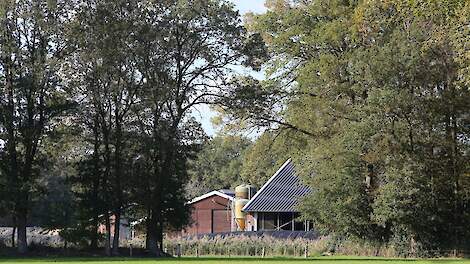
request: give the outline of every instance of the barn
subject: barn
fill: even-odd
[[[296,174],[293,162],[290,159],[285,162],[269,180],[257,192],[255,187],[251,185],[241,185],[235,188],[235,192],[230,190],[223,190],[213,191],[196,198],[189,202],[192,207],[192,225],[186,228],[183,235],[195,235],[244,231],[308,231],[312,230],[311,222],[300,220],[300,213],[297,208],[300,199],[309,193],[310,189],[302,183]]]
[[[301,198],[311,192],[309,188],[303,184],[296,174],[293,162],[289,159],[277,171],[247,203],[242,209],[247,215],[247,231],[310,231],[312,228],[311,222],[300,220],[300,213],[297,207]]]
[[[232,210],[231,210],[235,195],[234,191],[228,190],[216,190],[195,198],[189,202],[192,208],[192,224],[184,230],[183,234],[192,235],[227,232],[232,231],[235,224],[233,220]]]

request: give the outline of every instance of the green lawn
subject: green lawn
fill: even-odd
[[[356,264],[362,263],[367,264],[388,264],[399,263],[414,264],[412,263],[420,264],[461,263],[470,264],[470,260],[452,259],[413,260],[409,259],[395,259],[373,258],[349,257],[322,257],[306,259],[278,258],[267,258],[263,259],[255,258],[193,258],[185,257],[187,258],[175,259],[164,259],[136,258],[131,259],[121,258],[17,258],[13,259],[7,258],[0,258],[0,263],[4,264],[11,263],[31,263],[35,264],[42,263],[56,263],[73,264],[77,263],[96,264],[141,264],[173,264],[188,263],[195,264],[199,263],[210,264],[224,263],[237,264],[247,264],[253,263],[276,264],[312,263],[325,264],[345,264],[349,263]]]

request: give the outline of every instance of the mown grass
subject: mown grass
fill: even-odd
[[[451,263],[470,264],[470,259],[422,259],[418,260],[410,259],[397,259],[379,258],[357,257],[318,257],[306,259],[296,258],[235,258],[223,258],[209,257],[199,258],[191,257],[164,259],[142,258],[101,258],[97,257],[83,258],[56,258],[52,257],[48,258],[0,258],[0,263],[4,264],[15,263],[19,263],[23,264],[32,263],[36,264],[43,263],[54,263],[77,264],[81,263],[92,264],[142,264],[176,264],[185,263],[198,264],[196,263],[211,264],[225,263],[236,264],[248,264],[252,263],[275,264],[313,263],[324,264],[357,264],[361,263],[368,264],[429,264],[446,264]]]

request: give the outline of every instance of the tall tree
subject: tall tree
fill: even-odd
[[[1,161],[2,174],[7,177],[7,183],[3,191],[8,193],[7,198],[11,200],[11,211],[16,220],[18,233],[18,252],[23,253],[27,252],[26,230],[31,201],[39,175],[38,168],[42,145],[42,138],[53,128],[51,122],[61,115],[64,111],[69,106],[67,88],[61,85],[60,71],[66,48],[62,34],[69,18],[67,10],[68,1],[1,1],[0,6],[0,79],[0,129],[3,143]]]
[[[97,184],[103,188],[105,202],[109,206],[104,212],[107,226],[106,249],[107,254],[111,254],[111,242],[109,217],[112,213],[114,220],[114,225],[119,227],[124,209],[127,205],[125,174],[126,168],[125,164],[129,161],[126,156],[126,123],[130,120],[131,109],[135,102],[143,80],[142,76],[136,67],[136,62],[134,57],[137,38],[137,23],[141,9],[138,8],[138,1],[85,1],[77,16],[77,30],[76,35],[77,51],[76,68],[81,79],[77,82],[83,87],[82,93],[85,97],[83,109],[91,108],[87,115],[91,120],[89,130],[93,136],[95,160],[99,160],[100,151],[103,155],[102,159],[104,168],[100,184],[95,181],[93,189],[96,194]],[[112,244],[112,254],[119,255],[119,248],[120,228],[115,228]]]
[[[467,203],[465,187],[468,181],[468,118],[469,114],[468,55],[463,47],[468,45],[468,1],[404,1],[292,1],[274,0],[267,3],[269,8],[266,14],[251,17],[251,29],[262,34],[271,52],[271,61],[268,65],[268,80],[261,83],[243,80],[233,87],[226,111],[239,118],[247,118],[252,124],[285,129],[297,134],[308,142],[295,158],[306,181],[314,190],[303,205],[304,215],[312,219],[320,230],[356,238],[395,243],[406,254],[416,253],[418,248],[452,248],[465,246],[466,214],[462,213]]]
[[[148,152],[152,163],[153,173],[151,180],[148,226],[148,246],[152,253],[159,254],[163,238],[162,234],[164,225],[164,205],[168,189],[172,179],[177,179],[179,167],[177,161],[181,160],[182,149],[186,144],[186,136],[191,136],[188,130],[188,115],[195,105],[213,102],[220,94],[220,90],[224,88],[233,71],[230,66],[243,63],[252,66],[258,66],[252,55],[261,52],[263,47],[257,47],[259,37],[247,35],[241,23],[238,12],[233,10],[233,6],[225,1],[207,0],[185,1],[150,2],[142,19],[145,23],[138,35],[141,37],[140,70],[145,80],[148,91],[143,99],[147,106],[148,117],[145,121],[144,131],[152,140]]]

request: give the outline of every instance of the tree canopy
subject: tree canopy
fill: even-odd
[[[193,198],[213,190],[226,189],[232,189],[243,182],[240,176],[244,163],[244,159],[247,148],[251,145],[251,141],[245,137],[233,135],[227,135],[219,134],[203,145],[201,150],[198,152],[196,157],[190,161],[189,168],[190,180],[187,187],[189,198]]]
[[[306,143],[291,154],[306,182],[314,190],[301,206],[305,217],[314,221],[316,227],[325,232],[361,239],[395,244],[406,255],[420,248],[426,249],[462,247],[467,236],[468,172],[470,91],[468,85],[468,48],[469,8],[467,1],[284,1],[268,1],[267,14],[249,16],[250,30],[261,33],[267,44],[271,58],[267,66],[268,79],[261,82],[241,80],[231,91],[231,99],[225,109],[232,118],[257,126],[261,125],[295,134],[288,139]],[[272,107],[281,101],[282,107]],[[283,144],[284,149],[292,144]]]
[[[259,34],[250,34],[242,24],[239,14],[229,2],[217,0],[180,1],[157,1],[139,0],[127,1],[93,0],[45,1],[3,1],[0,6],[0,161],[1,214],[10,217],[17,230],[18,252],[27,252],[26,227],[31,221],[33,214],[45,218],[46,227],[63,229],[62,234],[72,240],[76,238],[93,248],[104,244],[106,255],[119,254],[119,228],[111,235],[111,217],[116,227],[120,225],[121,217],[144,219],[147,237],[147,247],[152,254],[162,255],[163,233],[187,226],[190,211],[187,202],[186,185],[189,179],[187,161],[195,156],[206,136],[191,114],[197,104],[214,104],[236,72],[232,69],[237,65],[259,69],[265,49]],[[105,226],[104,242],[100,240],[97,229],[101,223]],[[57,209],[52,204],[60,197],[64,198],[64,207]],[[43,208],[51,214],[33,212],[33,208]],[[56,171],[59,164],[65,164],[66,170]],[[40,206],[34,207],[32,201],[43,201]],[[61,217],[58,211],[68,214]]]
[[[120,254],[119,228],[111,238],[112,221],[118,226],[123,217],[141,223],[146,234],[146,247],[151,254],[162,255],[164,234],[183,228],[190,222],[189,198],[214,189],[229,188],[243,182],[261,186],[288,157],[294,160],[297,172],[312,191],[299,205],[302,217],[313,222],[316,230],[339,239],[351,239],[392,246],[402,255],[417,255],[435,250],[468,249],[470,234],[470,3],[466,0],[368,0],[267,0],[265,14],[247,14],[244,22],[232,4],[224,0],[165,1],[141,0],[2,0],[0,9],[0,218],[7,218],[17,231],[17,248],[20,253],[27,253],[27,225],[36,220],[49,229],[60,229],[65,241],[96,249],[102,245],[107,255]],[[192,113],[202,103],[218,109],[227,130],[236,129],[209,139]],[[240,66],[265,71],[266,79],[259,80],[241,73]],[[262,132],[259,137],[249,138],[236,134],[241,130],[254,128]],[[103,236],[97,231],[100,224],[106,228]]]

